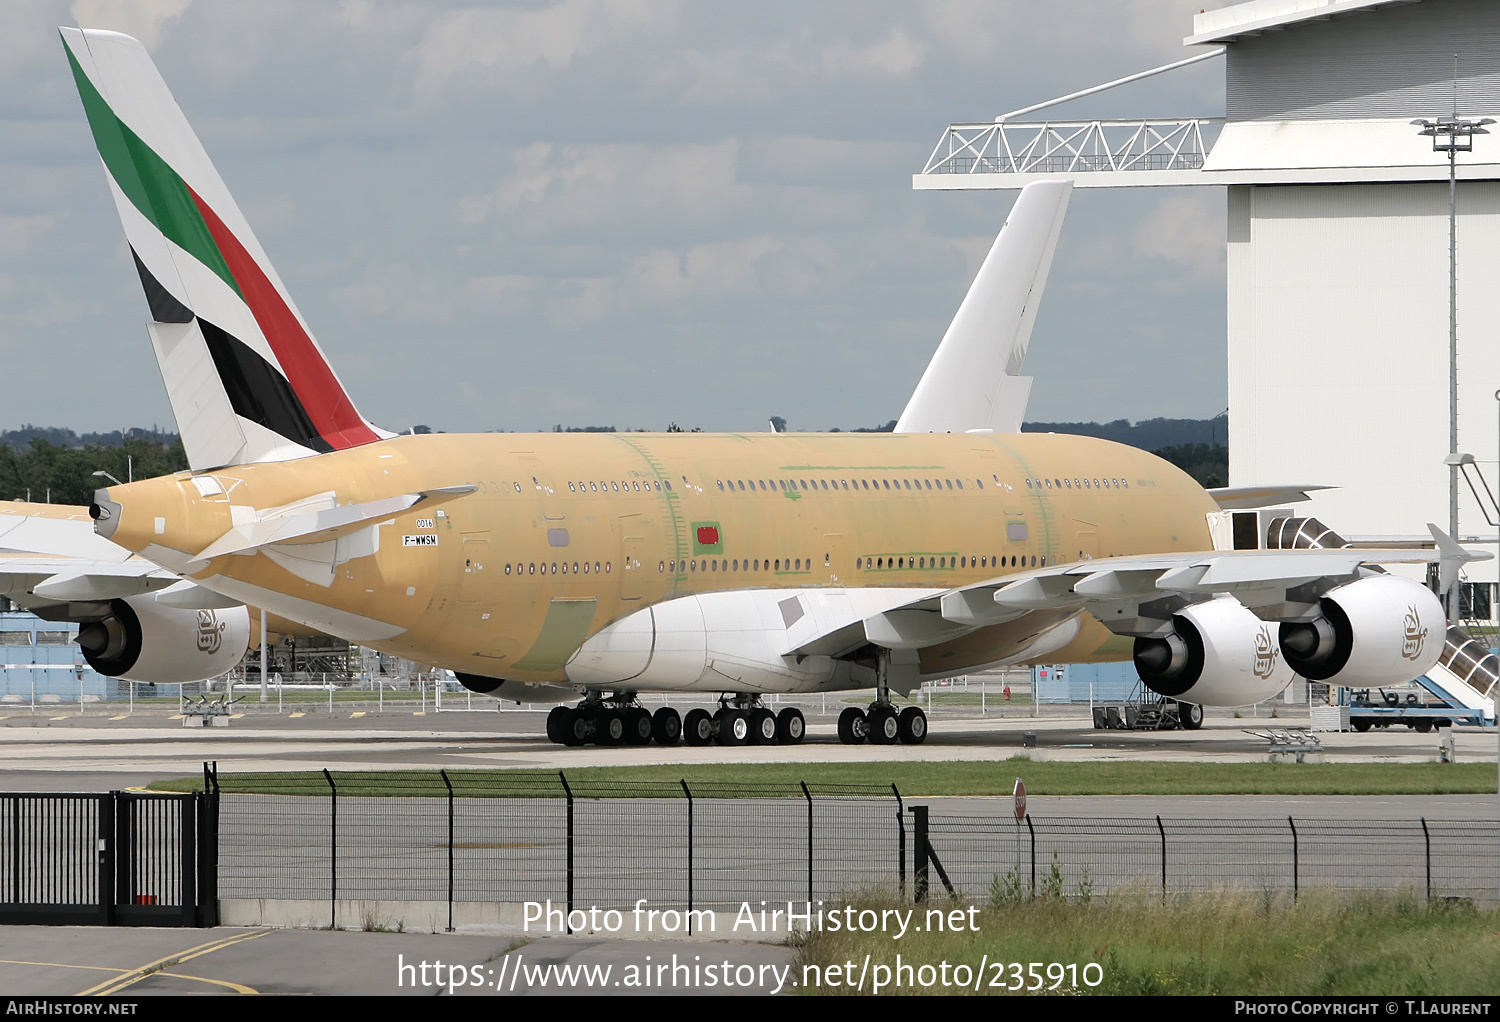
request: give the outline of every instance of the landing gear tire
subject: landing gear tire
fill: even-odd
[[[697,708],[689,711],[683,722],[683,735],[688,746],[706,746],[712,743],[714,738],[714,719],[707,711]]]
[[[745,713],[733,709],[723,708],[716,715],[718,723],[717,743],[722,746],[742,746],[748,743],[750,735],[750,723]]]
[[[573,711],[567,706],[556,706],[549,712],[546,722],[546,732],[548,740],[555,744],[566,744],[566,732],[568,715]]]
[[[677,711],[669,707],[662,707],[651,718],[651,736],[659,745],[675,745],[683,735],[683,722]]]
[[[1185,730],[1197,730],[1201,728],[1203,723],[1203,709],[1201,705],[1197,704],[1179,703],[1179,724]]]
[[[862,743],[869,735],[869,723],[864,712],[856,707],[849,707],[842,712],[839,719],[837,729],[840,740],[843,744],[850,745]]]
[[[898,720],[899,739],[904,744],[914,745],[923,743],[927,735],[927,720],[925,714],[919,707],[909,706],[901,711]]]
[[[870,710],[867,717],[868,725],[868,737],[871,744],[886,745],[895,744],[899,737],[899,725],[897,712],[894,707],[877,705]]]
[[[624,717],[620,712],[610,709],[600,709],[595,718],[594,740],[598,746],[617,746],[625,743],[627,732]]]
[[[650,712],[640,707],[633,707],[626,710],[624,714],[626,728],[625,735],[626,743],[633,745],[645,745],[651,742],[654,730],[652,717]]]
[[[760,745],[773,745],[777,743],[777,721],[774,713],[768,709],[758,708],[749,713],[749,744]]]
[[[585,745],[592,733],[590,716],[587,712],[577,709],[565,709],[567,717],[563,720],[562,733],[562,744],[572,747]]]
[[[805,735],[805,720],[800,711],[794,708],[789,707],[782,710],[776,720],[776,731],[778,743],[784,745],[793,745],[801,743]]]

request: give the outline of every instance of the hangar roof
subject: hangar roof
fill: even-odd
[[[1197,14],[1194,18],[1194,34],[1183,39],[1185,45],[1229,43],[1241,38],[1269,31],[1278,31],[1306,22],[1328,20],[1337,16],[1414,3],[1421,0],[1249,0],[1242,3]]]

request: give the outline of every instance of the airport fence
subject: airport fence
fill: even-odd
[[[945,894],[968,901],[1047,896],[1090,897],[1125,890],[1184,893],[1232,889],[1297,894],[1309,890],[1405,890],[1425,898],[1460,898],[1493,901],[1500,878],[1500,825],[1492,820],[1392,820],[1236,819],[1096,818],[980,817],[930,813],[927,806],[911,806],[914,886],[919,896]]]
[[[219,893],[222,898],[327,900],[332,924],[341,900],[446,902],[455,903],[551,902],[559,907],[631,909],[642,897],[655,907],[732,909],[748,903],[831,900],[842,894],[905,883],[907,842],[903,801],[895,786],[752,783],[570,781],[565,774],[529,775],[506,771],[339,773],[324,771],[316,775],[208,775],[218,796],[220,831]]]

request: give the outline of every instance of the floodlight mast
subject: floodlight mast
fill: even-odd
[[[1456,294],[1456,157],[1459,152],[1472,152],[1474,135],[1489,133],[1484,126],[1495,123],[1494,119],[1465,120],[1459,117],[1457,111],[1457,70],[1455,57],[1455,99],[1453,116],[1431,120],[1418,119],[1410,122],[1421,127],[1420,135],[1432,137],[1434,152],[1446,152],[1450,166],[1449,267],[1449,388],[1450,407],[1449,438],[1449,534],[1457,540],[1459,533],[1458,510],[1458,437],[1457,412],[1458,396]],[[1456,576],[1445,596],[1450,626],[1457,623],[1460,611],[1459,584]]]

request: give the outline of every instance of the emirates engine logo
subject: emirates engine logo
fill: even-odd
[[[221,646],[223,634],[226,629],[226,623],[219,620],[215,611],[209,610],[198,610],[197,615],[197,649],[201,652],[211,655],[218,652]]]
[[[1401,654],[1403,658],[1412,661],[1417,661],[1421,656],[1429,630],[1422,627],[1416,606],[1412,604],[1406,613],[1403,621],[1404,633]]]
[[[1264,680],[1269,680],[1275,672],[1280,653],[1278,646],[1271,636],[1269,627],[1263,626],[1257,634],[1255,645],[1256,657],[1253,670],[1255,676]]]

